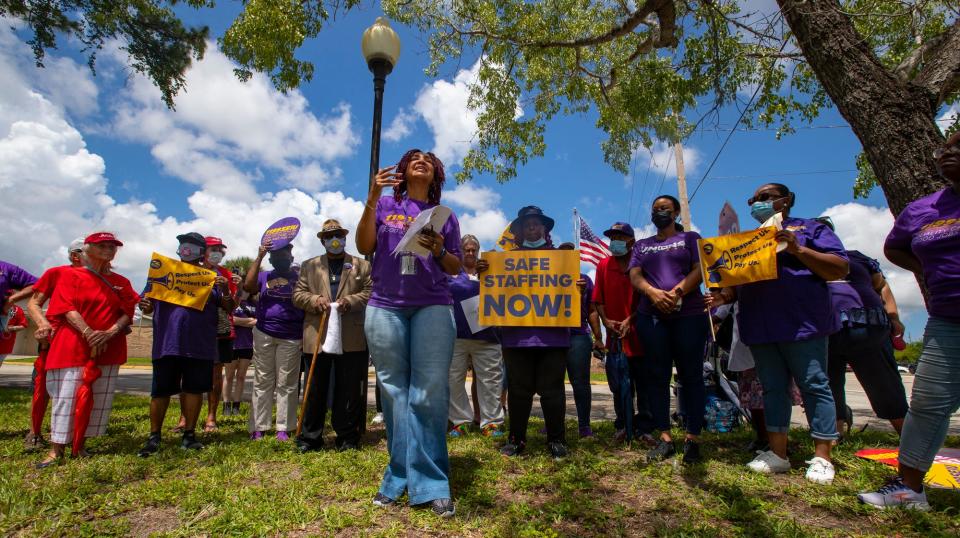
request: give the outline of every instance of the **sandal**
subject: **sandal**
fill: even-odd
[[[174,427],[169,430],[173,433],[182,434],[186,426],[182,424],[178,424],[178,425]]]
[[[55,465],[60,465],[63,460],[62,456],[48,456],[48,457],[42,461],[35,464],[35,469],[41,470],[49,467]]]
[[[204,433],[212,433],[218,431],[218,425],[217,423],[212,421],[208,421],[205,425],[203,429]]]

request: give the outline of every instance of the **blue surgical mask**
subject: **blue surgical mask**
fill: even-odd
[[[337,255],[341,254],[344,250],[345,246],[345,239],[337,236],[328,238],[322,240],[323,245],[329,254]]]
[[[757,220],[761,224],[765,222],[778,212],[774,209],[774,203],[771,199],[767,201],[760,201],[754,202],[751,206],[751,216]]]
[[[611,253],[615,256],[624,256],[627,252],[627,242],[623,240],[611,240],[609,245]]]
[[[522,245],[526,248],[534,249],[542,247],[546,244],[546,239],[542,238],[536,241],[532,241],[524,240]]]

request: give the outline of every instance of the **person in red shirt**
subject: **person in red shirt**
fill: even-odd
[[[599,316],[607,335],[606,346],[609,350],[613,338],[619,337],[630,366],[630,375],[635,389],[637,410],[633,424],[642,439],[652,443],[652,421],[642,375],[642,345],[633,325],[633,315],[639,302],[639,292],[634,289],[630,281],[627,269],[635,240],[634,231],[631,225],[625,222],[616,222],[603,234],[609,239],[612,255],[600,261],[597,267],[593,298]],[[619,394],[614,393],[616,438],[620,440],[625,436],[625,413],[633,413],[633,409],[623,410]],[[607,361],[607,378],[612,380],[616,374],[613,370],[612,361]],[[611,391],[616,391],[614,385],[610,384]]]
[[[234,327],[232,312],[220,309],[218,315],[217,341],[218,345],[218,356],[214,363],[213,376],[213,388],[208,394],[208,413],[204,429],[205,432],[212,432],[217,430],[217,410],[222,394],[224,365],[234,361],[233,344],[236,334]],[[204,266],[213,269],[226,280],[231,297],[238,303],[238,281],[230,270],[221,264],[224,258],[227,247],[219,237],[207,236],[205,240],[207,246]],[[228,413],[225,406],[224,415]]]
[[[74,455],[87,456],[83,446],[84,438],[103,435],[111,409],[118,367],[127,361],[126,330],[130,324],[139,298],[126,278],[111,271],[110,264],[122,243],[110,233],[99,232],[86,237],[84,248],[85,266],[63,270],[51,299],[47,314],[57,329],[51,340],[46,363],[47,374],[46,387],[52,398],[51,450],[46,459],[36,465],[40,469],[61,461],[66,443],[74,440]],[[89,417],[74,412],[84,390],[92,391],[93,404]],[[88,423],[83,435],[74,435],[75,421]]]
[[[28,451],[47,445],[40,432],[49,399],[45,386],[45,367],[47,352],[49,348],[49,339],[55,330],[41,308],[52,295],[63,272],[75,267],[82,266],[82,253],[84,242],[83,238],[78,238],[70,243],[68,250],[69,265],[57,266],[46,270],[33,286],[33,292],[27,305],[27,314],[37,327],[34,335],[39,345],[38,356],[35,361],[33,374],[34,392],[31,407],[31,422],[30,429],[25,439],[25,446]]]
[[[8,315],[8,323],[5,331],[0,334],[0,366],[8,354],[12,352],[18,333],[26,328],[27,322],[23,311],[19,306],[13,305],[9,308]]]

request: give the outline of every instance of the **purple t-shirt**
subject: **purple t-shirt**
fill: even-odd
[[[152,356],[154,360],[169,356],[213,360],[218,357],[217,340],[218,311],[222,296],[218,288],[214,287],[203,309],[199,310],[153,299],[151,301],[154,307],[153,318],[153,331]]]
[[[404,197],[398,204],[391,195],[378,200],[376,212],[376,248],[371,271],[373,287],[369,305],[384,308],[400,308],[436,305],[451,305],[452,301],[447,274],[436,259],[431,256],[424,258],[414,255],[415,274],[401,275],[402,255],[393,256],[393,252],[409,226],[421,212],[437,205]],[[448,253],[460,257],[460,229],[456,216],[452,213],[439,232],[444,238],[444,245]]]
[[[662,241],[655,236],[648,237],[635,242],[627,271],[635,267],[641,268],[644,278],[655,288],[667,291],[673,291],[690,272],[696,268],[699,263],[699,252],[696,241],[702,237],[695,232],[681,232]],[[695,315],[704,315],[704,299],[699,287],[682,297],[680,312],[665,314],[655,307],[645,293],[641,295],[638,312],[666,319],[677,317]]]
[[[897,218],[893,228],[886,239],[885,248],[911,251],[921,263],[924,279],[929,292],[928,311],[929,315],[960,323],[960,197],[949,187],[910,203]]]
[[[840,317],[833,308],[827,283],[815,274],[795,256],[785,251],[777,254],[778,278],[744,285],[738,287],[738,324],[741,341],[748,345],[801,341],[824,337],[840,330]],[[846,252],[840,240],[828,226],[812,219],[788,218],[783,221],[784,229],[793,231],[800,245],[820,252],[834,254],[848,261]]]
[[[593,295],[594,283],[587,275],[581,273],[580,277],[586,280],[586,285],[583,293],[581,293],[581,326],[578,328],[574,328],[570,329],[571,335],[589,335],[591,331],[589,327],[589,309],[590,301]]]
[[[4,261],[0,261],[0,298],[6,298],[10,289],[18,290],[34,284],[37,280],[37,278],[20,267]]]
[[[571,329],[562,327],[501,327],[501,340],[503,348],[550,347],[569,347]],[[517,250],[538,250],[521,247]],[[548,248],[543,250],[553,250],[553,248]]]
[[[844,280],[829,283],[834,309],[840,312],[848,312],[855,309],[883,309],[883,302],[881,296],[873,287],[872,281],[875,274],[881,273],[878,261],[855,250],[848,250],[850,272]]]
[[[235,338],[233,342],[233,349],[238,350],[253,349],[253,342],[252,327],[242,327],[235,324]],[[244,300],[238,306],[233,313],[234,318],[254,318],[256,315],[256,305],[248,301]]]
[[[286,273],[281,273],[275,269],[268,272],[261,271],[258,275],[259,290],[260,290],[257,309],[257,329],[272,337],[289,340],[302,340],[303,331],[304,311],[296,307],[292,301],[292,295],[298,279],[298,272],[292,270]]]
[[[449,277],[449,285],[454,304],[454,316],[456,323],[458,339],[465,339],[480,340],[495,343],[499,342],[494,328],[492,327],[482,330],[476,333],[472,333],[462,308],[459,302],[478,296],[480,292],[479,280],[473,279],[465,272],[461,271],[459,275]]]

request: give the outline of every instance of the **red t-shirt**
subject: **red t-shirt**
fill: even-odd
[[[615,258],[611,256],[600,261],[597,267],[596,278],[593,294],[593,302],[599,305],[603,305],[606,318],[612,321],[622,321],[631,315],[639,303],[639,292],[634,289],[630,281],[628,273],[621,269]],[[634,327],[623,341],[624,353],[629,357],[638,357],[643,355],[643,349]],[[611,345],[611,337],[608,330],[606,346]]]
[[[0,355],[10,354],[15,344],[18,332],[5,331],[0,334]],[[10,309],[8,322],[8,326],[28,326],[24,312],[19,306],[13,305]]]
[[[47,316],[58,319],[60,327],[53,336],[46,361],[46,368],[50,370],[84,365],[90,355],[90,347],[81,333],[65,320],[65,314],[71,311],[77,311],[92,330],[108,330],[124,313],[132,319],[139,297],[125,277],[114,273],[103,277],[110,283],[109,288],[106,282],[87,268],[69,268],[63,272],[51,298]],[[99,365],[124,364],[127,359],[126,335],[118,334],[108,342],[106,349],[93,359]]]
[[[33,290],[36,292],[42,293],[48,301],[52,296],[53,291],[64,271],[73,268],[69,265],[64,265],[50,268],[44,272],[34,285]]]

